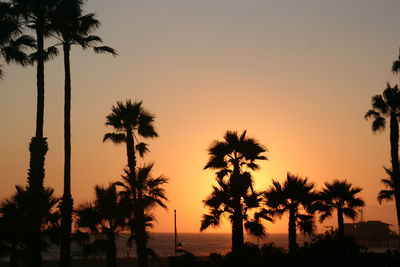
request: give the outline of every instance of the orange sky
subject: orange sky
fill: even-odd
[[[379,206],[376,200],[377,192],[382,188],[378,181],[385,176],[382,166],[389,164],[388,131],[374,136],[363,116],[370,107],[371,96],[383,92],[386,81],[399,82],[390,72],[391,62],[397,57],[400,44],[399,18],[400,2],[392,0],[378,1],[366,0],[338,1],[194,0],[113,1],[103,0],[90,0],[87,9],[97,13],[103,24],[99,33],[107,44],[118,50],[120,57],[100,56],[74,49],[72,53],[73,104],[72,109],[72,164],[73,192],[76,203],[92,199],[94,184],[106,184],[118,178],[126,162],[124,147],[102,142],[102,136],[109,130],[104,125],[105,117],[116,100],[143,100],[144,106],[157,116],[155,123],[160,138],[150,142],[151,153],[141,162],[156,162],[154,175],[163,174],[171,178],[167,190],[169,200],[169,211],[157,211],[157,224],[153,231],[172,232],[173,208],[178,210],[179,229],[183,232],[197,232],[204,209],[201,201],[207,196],[214,181],[213,172],[202,170],[207,160],[206,150],[213,140],[221,138],[226,130],[245,130],[268,148],[269,161],[261,163],[262,170],[254,174],[257,188],[263,189],[270,185],[272,178],[282,181],[288,171],[310,177],[320,188],[325,180],[346,179],[363,188],[362,196],[367,204],[364,213],[364,219],[379,219],[395,225],[395,211],[393,205]],[[7,67],[5,79],[0,82],[0,120],[3,126],[0,132],[0,196],[9,196],[14,185],[25,183],[29,157],[27,144],[34,133],[35,107],[35,74],[33,68]],[[62,192],[63,162],[63,77],[61,56],[46,65],[45,133],[50,147],[46,160],[46,184],[55,188],[58,195]],[[285,219],[266,225],[269,232],[286,232],[287,225]],[[218,231],[229,231],[229,224],[224,224]],[[334,221],[326,223],[337,226]]]

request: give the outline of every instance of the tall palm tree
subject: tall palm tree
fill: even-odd
[[[82,15],[82,9],[84,2],[80,0],[62,0],[57,7],[52,15],[51,21],[53,30],[56,34],[55,38],[59,41],[55,46],[61,45],[63,49],[65,81],[64,88],[65,95],[64,103],[64,190],[61,208],[62,212],[62,219],[61,223],[62,229],[61,235],[60,260],[61,266],[68,267],[71,265],[70,258],[70,249],[72,216],[73,200],[71,194],[71,121],[70,117],[71,109],[71,81],[70,58],[70,51],[73,45],[79,45],[84,49],[89,48],[93,48],[94,52],[99,53],[109,53],[115,56],[117,51],[107,46],[95,46],[102,42],[101,38],[90,34],[100,26],[100,21],[96,19],[93,13]]]
[[[8,63],[16,63],[25,66],[29,62],[29,58],[25,51],[26,48],[35,48],[35,44],[34,40],[31,36],[22,34],[22,29],[17,17],[16,12],[13,8],[11,4],[6,2],[0,2],[0,25],[2,25],[0,32],[0,54],[4,59]],[[4,72],[0,63],[0,79],[3,79]]]
[[[230,203],[226,202],[219,205],[210,203],[215,199],[211,196],[204,203],[213,209],[226,205],[231,208],[232,236],[232,253],[237,254],[242,250],[244,242],[243,231],[243,221],[246,216],[247,211],[244,206],[250,203],[243,204],[243,201],[248,198],[257,199],[257,195],[254,191],[253,186],[254,182],[252,177],[250,171],[254,171],[259,169],[258,160],[264,160],[268,159],[262,153],[266,152],[266,148],[255,139],[247,137],[245,131],[239,136],[236,131],[227,131],[223,141],[215,141],[208,150],[209,158],[208,162],[204,168],[216,170],[216,178],[220,188],[215,187],[213,193],[217,193],[222,191],[226,191],[230,198]],[[206,228],[208,222],[214,214],[203,217],[202,228]]]
[[[314,189],[315,185],[306,178],[301,177],[287,172],[287,179],[282,184],[277,181],[273,180],[272,185],[264,194],[266,202],[266,205],[270,207],[276,216],[281,217],[285,212],[289,214],[288,232],[289,246],[289,252],[295,252],[297,245],[296,240],[297,238],[296,227],[303,233],[308,234],[312,234],[315,226],[313,213],[314,214],[316,207],[316,202],[317,198]]]
[[[154,207],[159,206],[163,208],[167,208],[166,205],[167,198],[163,186],[168,183],[168,179],[162,175],[154,179],[151,174],[154,164],[150,164],[136,169],[136,176],[131,175],[129,170],[127,170],[121,181],[114,183],[117,185],[122,187],[122,191],[120,193],[130,204],[131,213],[129,219],[129,224],[131,235],[130,240],[134,239],[136,242],[136,250],[138,258],[139,267],[147,266],[147,254],[148,250],[147,245],[148,235],[147,228],[152,226],[152,222],[154,219],[154,215],[150,212]]]
[[[57,50],[53,47],[46,49],[44,47],[44,41],[48,34],[50,14],[54,11],[58,0],[10,0],[11,5],[17,12],[19,22],[27,28],[35,32],[36,36],[36,52],[30,55],[30,59],[31,63],[36,63],[37,104],[36,115],[36,128],[35,135],[31,140],[29,147],[30,153],[30,160],[28,174],[28,190],[31,200],[29,201],[30,205],[28,216],[31,222],[29,226],[31,234],[27,244],[27,258],[28,266],[42,267],[40,228],[42,220],[45,215],[40,212],[44,210],[40,205],[41,203],[39,200],[44,190],[44,185],[45,169],[44,171],[45,156],[48,150],[47,141],[43,134],[44,116],[44,96],[45,98],[44,65],[45,61],[57,55]]]
[[[104,142],[109,140],[116,144],[125,143],[128,162],[126,173],[130,180],[132,185],[131,190],[131,200],[133,204],[133,218],[138,218],[133,221],[138,224],[141,224],[145,216],[144,211],[140,206],[135,204],[140,200],[138,189],[138,182],[136,166],[136,153],[137,151],[142,158],[148,150],[147,144],[139,141],[139,137],[148,138],[152,138],[159,137],[153,126],[154,116],[144,109],[141,101],[132,103],[129,99],[125,103],[118,101],[116,105],[112,107],[112,111],[106,118],[106,125],[114,127],[114,132],[105,134],[103,141]],[[140,233],[135,235],[136,237],[139,267],[143,267],[147,266],[147,261],[145,245],[145,237],[143,231],[143,226],[139,225],[140,226],[135,226]]]
[[[400,105],[400,92],[396,84],[393,88],[388,82],[387,86],[382,95],[375,95],[372,99],[372,108],[365,115],[365,119],[372,119],[372,130],[374,133],[383,131],[386,127],[386,119],[390,120],[389,124],[390,128],[391,166],[393,183],[394,187],[394,194],[396,206],[398,226],[400,232],[400,180],[399,157],[398,153],[399,139],[399,127]]]
[[[78,217],[77,224],[79,227],[89,229],[92,233],[104,235],[107,241],[107,267],[116,267],[116,238],[119,232],[123,231],[126,227],[126,219],[128,215],[128,207],[124,199],[120,197],[116,189],[115,185],[112,184],[106,187],[98,186],[95,187],[95,200],[91,203],[80,205],[76,212]]]
[[[357,215],[357,209],[361,207],[365,206],[364,201],[360,198],[356,196],[362,189],[358,187],[353,187],[351,183],[350,183],[345,180],[343,181],[335,180],[331,183],[325,182],[325,186],[319,194],[319,198],[321,202],[322,206],[320,210],[321,214],[319,221],[322,222],[329,217],[333,215],[335,209],[337,213],[338,227],[338,233],[339,237],[343,238],[345,234],[344,229],[344,216],[354,220]]]

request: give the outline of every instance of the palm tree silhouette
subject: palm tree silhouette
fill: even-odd
[[[11,197],[2,201],[0,205],[0,213],[1,215],[0,224],[2,236],[9,244],[10,262],[10,266],[18,266],[18,260],[28,253],[27,248],[28,250],[29,237],[31,234],[29,226],[31,222],[28,216],[31,206],[29,202],[31,199],[27,188],[20,186],[16,186],[16,191]],[[59,214],[56,208],[56,206],[60,200],[54,196],[54,190],[51,188],[44,188],[39,200],[40,202],[41,212],[43,215],[40,230],[40,236],[42,247],[38,248],[41,250],[46,248],[49,244],[49,242],[56,242],[59,228],[58,222],[59,220]]]
[[[261,153],[266,152],[266,148],[260,144],[257,140],[247,137],[245,130],[239,137],[237,131],[227,131],[223,141],[215,141],[208,150],[209,158],[208,162],[204,168],[216,170],[216,177],[219,187],[213,187],[213,193],[203,202],[211,208],[210,214],[203,216],[201,230],[205,229],[210,225],[218,225],[222,209],[227,208],[226,212],[231,213],[230,217],[232,225],[232,252],[236,255],[242,250],[244,242],[243,231],[243,221],[246,216],[247,208],[253,208],[252,205],[257,206],[259,202],[258,193],[254,191],[253,186],[254,182],[250,172],[259,169],[259,165],[255,161],[268,159]]]
[[[155,219],[153,214],[151,214],[150,210],[157,206],[167,209],[166,204],[167,198],[163,186],[168,183],[168,179],[162,175],[154,179],[151,175],[153,164],[149,164],[142,167],[137,168],[135,176],[131,175],[129,170],[125,170],[125,175],[122,176],[122,180],[114,184],[122,187],[121,195],[130,205],[130,210],[131,212],[128,221],[131,234],[130,241],[134,239],[136,242],[136,251],[137,253],[139,266],[147,266],[147,258],[148,250],[147,246],[148,234],[146,228],[152,227],[152,223]]]
[[[233,225],[233,218],[234,212],[232,190],[228,181],[218,180],[218,186],[213,186],[213,191],[203,202],[209,209],[209,213],[204,215],[201,224],[200,231],[206,230],[209,226],[216,227],[220,225],[224,215],[227,215]],[[249,234],[258,238],[266,235],[265,228],[259,219],[265,219],[273,222],[272,213],[266,209],[256,210],[253,217],[246,215],[243,216],[244,228]],[[247,212],[251,210],[260,208],[262,200],[262,194],[259,192],[248,190],[243,197],[242,204],[243,210]]]
[[[326,219],[332,216],[335,209],[337,213],[338,225],[338,233],[339,237],[343,238],[345,234],[344,229],[344,216],[354,220],[357,215],[357,209],[361,207],[365,206],[364,201],[360,198],[356,196],[362,189],[358,187],[353,187],[351,183],[350,183],[345,180],[343,181],[335,180],[331,183],[325,182],[325,186],[318,195],[322,205],[320,209],[321,214],[319,219],[321,223]]]
[[[63,49],[65,82],[64,87],[65,94],[64,105],[64,191],[61,205],[62,217],[61,225],[62,229],[61,233],[60,262],[62,267],[67,267],[71,266],[70,257],[71,227],[72,221],[72,216],[73,200],[71,194],[71,122],[70,118],[71,108],[71,84],[70,61],[70,51],[73,45],[80,45],[83,49],[92,48],[97,53],[110,53],[115,56],[117,51],[107,46],[96,46],[96,44],[102,42],[100,37],[90,34],[100,26],[100,22],[95,17],[93,13],[82,15],[83,1],[75,0],[62,0],[59,4],[52,15],[51,20],[53,30],[56,34],[55,38],[60,42],[55,45],[61,45]]]
[[[128,215],[128,209],[127,202],[122,198],[119,195],[114,184],[112,184],[106,187],[95,185],[95,200],[91,203],[80,205],[76,212],[78,217],[77,224],[80,228],[85,228],[98,235],[103,235],[107,241],[107,267],[116,267],[116,238],[119,232],[123,231],[126,227],[126,219]]]
[[[386,118],[389,118],[390,122],[390,137],[392,177],[394,189],[394,194],[396,206],[398,226],[400,232],[400,176],[398,148],[399,142],[399,121],[398,121],[400,113],[400,94],[397,84],[393,87],[387,82],[387,86],[382,95],[375,95],[372,99],[372,108],[365,115],[365,119],[372,119],[372,131],[375,133],[385,130],[386,126]]]
[[[12,7],[10,3],[0,2],[0,25],[2,25],[0,32],[0,54],[4,59],[8,63],[16,63],[25,66],[29,62],[29,58],[25,51],[26,48],[35,48],[35,44],[34,40],[31,36],[27,35],[22,35],[22,29],[17,17],[15,15],[15,11]],[[2,79],[4,75],[4,72],[0,63],[0,79]]]
[[[136,233],[137,251],[139,266],[143,267],[147,266],[145,234],[142,223],[145,217],[144,212],[140,205],[134,204],[141,199],[138,191],[139,187],[136,169],[136,153],[137,151],[142,158],[148,150],[147,144],[139,141],[139,137],[148,138],[153,138],[158,137],[153,125],[154,116],[144,109],[141,101],[132,103],[129,99],[124,103],[118,100],[116,105],[112,107],[112,112],[106,117],[106,125],[112,126],[115,131],[104,135],[103,142],[109,140],[116,144],[126,143],[126,147],[128,163],[126,173],[130,180],[132,185],[131,190],[131,198],[133,210],[132,213],[132,217],[138,219],[133,219],[130,221],[141,225],[135,225],[134,229],[140,233]]]
[[[54,11],[57,1],[51,0],[10,0],[11,6],[15,10],[15,14],[22,25],[26,28],[35,32],[36,36],[36,51],[29,56],[30,63],[36,63],[37,100],[36,117],[36,128],[35,135],[31,140],[29,147],[30,153],[30,160],[28,174],[28,191],[31,198],[28,216],[31,222],[28,226],[31,232],[27,245],[27,258],[28,266],[42,267],[40,228],[44,214],[40,213],[44,210],[40,205],[40,195],[43,194],[45,172],[44,168],[45,156],[48,150],[47,139],[43,136],[44,116],[44,92],[45,88],[44,75],[44,62],[58,54],[58,50],[54,47],[44,48],[44,39],[48,36],[49,22],[50,13]]]
[[[315,226],[313,215],[316,209],[316,202],[317,198],[314,189],[314,183],[310,182],[307,177],[303,178],[297,175],[287,173],[287,179],[282,184],[277,181],[273,180],[272,185],[264,194],[266,202],[266,205],[270,207],[276,216],[280,217],[285,213],[289,213],[288,233],[289,243],[289,252],[294,252],[297,246],[296,239],[296,228],[306,234],[312,234]]]

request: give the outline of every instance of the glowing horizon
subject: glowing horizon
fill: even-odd
[[[157,210],[155,232],[173,232],[173,210],[178,209],[179,232],[198,232],[202,215],[206,210],[201,202],[210,192],[215,180],[213,171],[203,170],[208,158],[207,149],[214,140],[220,140],[226,130],[247,131],[249,136],[253,137],[268,148],[268,161],[260,162],[261,170],[254,173],[257,189],[265,189],[273,179],[284,181],[287,171],[309,177],[320,189],[325,181],[343,178],[364,189],[361,194],[367,205],[364,210],[364,219],[378,219],[396,226],[394,203],[379,205],[376,199],[378,191],[384,187],[378,181],[386,176],[382,166],[389,164],[389,130],[375,136],[371,131],[371,123],[363,119],[373,95],[382,93],[387,81],[398,82],[400,78],[390,73],[390,63],[398,57],[399,37],[398,27],[400,3],[389,1],[382,4],[362,0],[325,2],[315,0],[282,2],[226,0],[218,1],[134,1],[122,0],[117,4],[104,0],[88,2],[87,11],[95,11],[103,24],[99,33],[106,44],[118,49],[119,57],[97,55],[74,48],[72,52],[72,189],[75,205],[93,198],[94,184],[106,184],[119,178],[126,163],[125,147],[102,142],[102,137],[110,129],[104,126],[105,118],[117,100],[143,100],[144,107],[156,116],[155,125],[160,137],[149,141],[151,153],[138,163],[155,162],[154,176],[163,174],[171,179],[167,188],[169,211]],[[0,135],[0,167],[2,174],[1,198],[10,196],[16,184],[25,184],[29,158],[28,143],[34,132],[36,96],[34,67],[5,66],[6,76],[0,83],[0,120],[4,123]],[[63,81],[62,56],[45,65],[46,92],[44,133],[49,143],[49,150],[46,160],[46,173],[45,184],[55,188],[57,196],[62,194],[63,164]],[[285,217],[274,224],[266,222],[267,231],[271,233],[284,233],[288,230]],[[206,232],[230,232],[230,223],[224,223],[220,228]],[[337,225],[334,217],[324,225]]]

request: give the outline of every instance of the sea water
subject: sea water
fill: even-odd
[[[180,233],[177,237],[177,242],[182,244],[184,250],[192,253],[197,256],[207,256],[211,253],[219,253],[224,254],[230,251],[231,247],[231,234],[227,233]],[[174,233],[151,233],[148,243],[148,247],[152,249],[156,254],[162,257],[174,256]],[[267,243],[272,243],[276,246],[287,249],[288,245],[288,238],[287,234],[270,234],[265,237],[259,239],[245,235],[245,242],[249,242],[261,245]],[[135,242],[132,242],[132,248],[128,244],[128,234],[120,234],[117,239],[117,257],[121,258],[130,257],[136,257],[135,246]],[[47,251],[43,252],[43,259],[51,260],[59,258],[59,247],[53,245],[48,248]],[[73,243],[72,246],[72,254],[73,258],[82,258],[81,248],[77,244]],[[299,245],[310,240],[308,238],[298,234],[297,241]],[[102,254],[93,257],[105,257]]]

